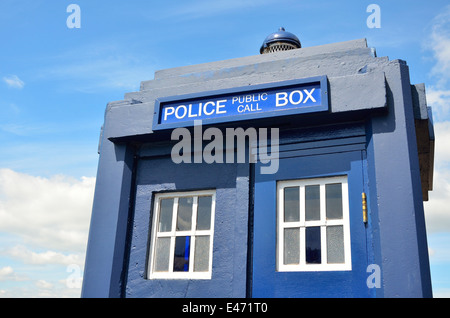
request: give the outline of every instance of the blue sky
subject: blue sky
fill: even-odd
[[[299,37],[305,47],[363,38],[382,56],[405,60],[410,67],[411,83],[426,83],[428,104],[433,107],[436,135],[436,149],[434,191],[425,205],[434,295],[438,297],[450,297],[450,209],[446,203],[450,198],[450,149],[446,144],[450,138],[450,7],[448,0],[415,1],[397,0],[384,1],[218,0],[169,1],[137,0],[124,1],[109,0],[1,0],[0,5],[0,178],[0,297],[80,297],[80,288],[98,158],[97,144],[107,102],[123,99],[125,93],[139,90],[140,82],[153,79],[155,70],[259,54],[259,47],[266,36],[282,26]],[[381,28],[368,28],[366,7],[372,3],[378,4],[381,10]],[[66,9],[72,3],[80,5],[81,28],[68,28],[66,22],[70,14]]]

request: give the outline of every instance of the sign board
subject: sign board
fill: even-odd
[[[291,115],[295,114],[328,111],[328,88],[326,75],[319,77],[250,86],[185,95],[160,98],[156,100],[153,130],[193,126],[195,120],[202,120],[203,125],[218,123]]]

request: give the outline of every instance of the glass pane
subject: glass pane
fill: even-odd
[[[155,259],[154,264],[154,271],[157,272],[167,272],[169,268],[170,244],[170,238],[158,238],[156,241],[156,245],[154,259]]]
[[[172,223],[173,205],[174,200],[173,198],[171,199],[163,199],[160,201],[160,205],[159,226],[159,232],[170,232],[171,230]]]
[[[196,236],[195,239],[195,248],[194,267],[194,271],[197,272],[207,272],[209,269],[209,253],[210,237],[208,236]]]
[[[307,227],[306,230],[306,263],[316,264],[320,264],[321,262],[321,242],[320,227]]]
[[[342,203],[342,186],[340,182],[336,184],[326,184],[326,213],[327,219],[342,219],[343,212]]]
[[[299,253],[300,245],[300,228],[285,228],[284,231],[284,264],[299,264],[300,256],[300,251]]]
[[[179,237],[176,237],[175,242],[175,247],[174,264],[173,271],[176,272],[185,272],[189,271],[189,263],[190,241],[190,236],[183,236]]]
[[[300,202],[299,195],[299,187],[288,187],[284,188],[284,221],[287,222],[292,222],[299,221],[299,216],[300,210],[299,206]]]
[[[318,185],[313,185],[309,186],[305,186],[305,215],[306,213],[305,219],[306,221],[319,220],[320,220],[320,186]]]
[[[344,244],[343,229],[343,225],[339,226],[328,226],[326,230],[327,232],[327,263],[344,263],[345,259],[344,258]]]
[[[192,217],[193,197],[180,197],[178,203],[177,225],[177,231],[184,231],[191,230]]]
[[[210,196],[201,196],[203,197],[198,197],[198,201],[197,222],[196,229],[199,230],[209,230],[211,225],[211,215],[212,201],[212,197]]]

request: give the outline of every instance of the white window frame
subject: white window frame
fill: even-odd
[[[306,179],[283,181],[277,181],[277,271],[283,272],[296,271],[347,271],[351,270],[351,247],[349,217],[349,207],[348,180],[347,176],[338,176],[336,177],[330,177]],[[327,249],[326,226],[343,225],[344,247],[344,263],[332,264],[327,264]],[[327,220],[326,215],[326,209],[325,184],[342,183],[342,194],[343,214],[342,219],[334,220]],[[306,227],[311,227],[314,226],[321,226],[321,264],[310,264],[306,263],[305,238]],[[299,264],[283,264],[284,256],[284,228],[300,228],[300,259]],[[296,222],[284,222],[284,187],[299,187],[300,195],[300,202],[304,202],[300,206],[300,219]],[[320,220],[310,221],[305,221],[305,187],[310,185],[320,185]]]
[[[216,194],[215,190],[166,193],[161,193],[155,194],[152,225],[150,253],[148,265],[148,273],[147,277],[150,279],[211,279],[212,273],[213,246]],[[190,251],[189,272],[173,272],[175,245],[175,239],[180,236],[191,236],[190,247]],[[195,240],[197,236],[210,236],[209,247],[209,266],[208,271],[200,272],[194,272]],[[169,270],[166,272],[157,272],[153,271],[155,259],[156,238],[167,237],[171,238],[169,260]],[[176,231],[178,204],[178,200],[183,197],[193,197],[193,208],[191,230],[185,231]],[[211,217],[210,230],[196,230],[198,198],[202,196],[212,196]],[[158,229],[160,210],[160,203],[162,199],[174,198],[172,217],[171,232],[159,232]]]

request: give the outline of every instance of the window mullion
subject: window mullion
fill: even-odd
[[[299,188],[300,194],[299,199],[300,197],[300,205],[299,203],[300,209],[300,222],[301,226],[305,226],[305,188],[304,186],[300,186]]]
[[[306,186],[302,185],[299,187],[300,195],[299,194],[300,201],[300,205],[299,203],[300,209],[300,240],[299,238],[300,244],[299,243],[300,255],[300,265],[305,265],[306,263],[306,242],[305,217],[306,212],[305,207],[306,200],[305,197],[305,187]]]
[[[197,220],[198,204],[198,197],[194,195],[193,200],[193,204],[192,209],[193,207],[191,225],[192,226],[191,230],[192,232],[191,239],[190,254],[189,259],[190,257],[189,264],[189,272],[192,273],[194,272],[195,256],[195,248]]]
[[[277,216],[278,223],[277,228],[278,234],[278,268],[282,271],[314,271],[351,270],[351,251],[349,221],[348,180],[346,176],[338,177],[308,179],[289,181],[280,181],[277,187],[278,191],[277,196],[278,200],[277,207],[278,211]],[[284,265],[284,247],[285,229],[300,228],[300,242],[299,246],[300,258],[298,265],[292,264]],[[343,211],[342,218],[332,218],[327,221],[327,184],[341,183],[342,187],[342,207]],[[287,187],[295,187],[299,186],[299,201],[300,217],[298,221],[294,222],[284,222],[284,189]],[[342,226],[343,230],[344,258],[343,262],[335,263],[331,257],[330,259],[332,263],[328,264],[328,252],[335,253],[333,248],[329,252],[328,239],[328,228],[334,226]],[[320,229],[320,245],[320,252],[321,264],[306,264],[306,238],[307,230],[312,227],[319,227]],[[306,221],[305,200],[305,187],[312,185],[319,185],[319,201],[320,207],[318,220]],[[329,204],[334,204],[330,200]]]
[[[302,266],[306,264],[306,231],[305,227],[300,227],[300,265],[302,265]]]
[[[195,233],[197,228],[197,222],[198,204],[198,198],[199,197],[195,196],[193,198],[193,204],[192,221],[191,220],[192,228],[192,233],[193,231],[195,235]]]
[[[321,226],[321,264],[327,264],[327,245],[326,228],[328,228],[324,225],[325,226]]]
[[[175,244],[175,236],[172,236],[170,239],[170,246],[169,261],[169,265],[168,272],[172,273],[173,271],[174,262]]]
[[[327,264],[327,250],[326,229],[327,222],[326,211],[326,186],[323,182],[320,186],[320,219],[323,225],[320,226],[321,240],[321,264]]]
[[[173,272],[174,261],[175,253],[175,245],[176,231],[177,221],[178,201],[178,197],[174,197],[174,202],[172,214],[172,221],[171,236],[169,262],[169,272]]]
[[[326,226],[326,197],[325,188],[325,184],[321,184],[320,187],[320,219]]]
[[[180,198],[176,197],[174,199],[174,204],[172,214],[172,225],[171,232],[174,237],[175,235],[177,223],[177,219],[178,203],[179,199]]]
[[[193,273],[194,271],[194,267],[195,261],[194,257],[195,249],[195,244],[196,236],[192,234],[190,244],[190,249],[189,254],[190,252],[189,259],[189,273]]]

